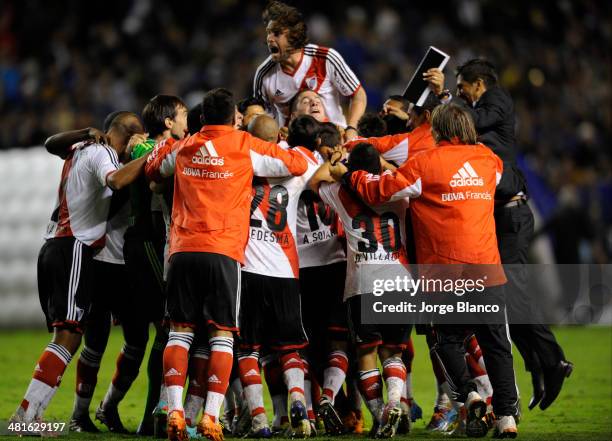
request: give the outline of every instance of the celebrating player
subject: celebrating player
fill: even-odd
[[[308,89],[318,93],[321,98],[330,121],[347,129],[346,137],[351,139],[357,136],[356,126],[366,107],[367,99],[366,94],[357,78],[338,52],[333,49],[308,43],[307,28],[302,15],[297,9],[278,1],[271,1],[263,13],[267,36],[266,43],[271,55],[258,67],[254,78],[253,87],[253,94],[266,102],[280,126],[285,126],[290,115],[289,105],[292,99],[301,90]],[[340,103],[340,95],[350,97],[350,104],[348,116],[345,120]]]

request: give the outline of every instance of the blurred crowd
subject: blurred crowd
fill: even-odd
[[[546,222],[543,227],[552,235],[557,261],[564,261],[573,253],[583,262],[604,262],[609,258],[612,241],[612,84],[611,80],[612,14],[606,1],[574,1],[568,0],[503,2],[468,0],[426,3],[397,0],[377,1],[288,1],[301,9],[307,18],[311,42],[336,48],[355,71],[367,91],[369,110],[379,109],[388,95],[401,93],[428,45],[433,45],[452,55],[447,70],[447,88],[454,89],[454,66],[472,57],[485,56],[499,68],[501,85],[510,91],[516,104],[518,144],[522,152],[521,165],[526,171],[535,201]],[[229,87],[240,97],[248,97],[255,68],[268,56],[261,17],[264,1],[208,0],[171,2],[148,0],[80,2],[76,0],[41,2],[30,0],[5,0],[0,3],[0,148],[40,145],[50,133],[79,127],[100,126],[105,114],[118,109],[140,111],[148,99],[159,93],[181,95],[190,106],[197,103],[206,89],[219,86]],[[574,228],[578,221],[586,228]]]

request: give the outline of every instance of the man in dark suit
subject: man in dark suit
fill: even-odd
[[[495,218],[498,244],[502,262],[506,265],[508,279],[507,298],[511,337],[524,359],[527,371],[531,371],[534,393],[529,405],[530,410],[539,403],[542,410],[549,407],[559,394],[564,380],[571,373],[573,365],[565,360],[564,353],[548,326],[538,322],[534,314],[533,301],[529,298],[526,269],[528,249],[534,230],[533,214],[527,202],[528,196],[525,178],[516,163],[515,117],[513,102],[509,94],[498,85],[496,72],[492,64],[485,60],[473,59],[458,67],[457,74],[457,92],[459,99],[454,99],[448,90],[444,88],[444,74],[438,69],[431,69],[423,75],[434,93],[445,103],[451,100],[463,102],[473,117],[480,141],[491,149],[502,159],[504,166],[502,178],[496,192]]]

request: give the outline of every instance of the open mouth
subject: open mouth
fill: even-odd
[[[280,52],[278,47],[274,46],[269,46],[269,50],[271,54],[278,54]]]

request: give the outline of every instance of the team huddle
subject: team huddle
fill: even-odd
[[[149,387],[137,435],[183,440],[200,437],[218,441],[229,435],[258,438],[354,434],[364,433],[363,402],[371,415],[370,437],[385,438],[407,433],[423,412],[413,399],[411,367],[414,354],[411,324],[374,324],[363,321],[363,298],[372,294],[374,278],[415,277],[409,264],[513,264],[505,253],[499,221],[507,210],[526,208],[527,190],[503,136],[490,137],[479,128],[491,126],[474,110],[496,91],[491,64],[475,59],[459,67],[457,98],[444,88],[444,74],[436,68],[425,73],[432,92],[421,106],[393,94],[378,113],[365,113],[367,95],[357,77],[336,50],[308,43],[304,18],[296,9],[274,0],[263,13],[270,55],[255,72],[252,96],[237,103],[232,92],[222,88],[206,91],[201,103],[191,109],[177,96],[156,95],[138,115],[124,110],[109,114],[101,130],[89,128],[56,134],[45,141],[47,151],[64,159],[57,201],[38,260],[39,299],[53,338],[40,357],[27,391],[11,421],[26,423],[40,421],[80,343],[84,343],[77,362],[76,395],[69,429],[79,432],[99,432],[90,415],[90,407],[112,322],[121,325],[125,342],[117,360],[115,374],[94,416],[112,432],[126,433],[117,408],[138,375],[145,355],[151,322],[157,332],[147,362]],[[437,386],[435,408],[426,429],[483,438],[493,428],[495,438],[515,438],[520,414],[507,324],[440,325],[433,323],[415,329],[426,337]],[[551,406],[572,368],[547,327],[513,326],[509,330],[534,379],[534,395],[528,408]],[[504,287],[517,282],[515,276],[499,271],[487,279],[486,294],[504,305]],[[266,418],[262,372],[272,400],[274,420]],[[538,340],[551,346],[549,359],[539,355]],[[465,191],[477,198],[448,197]],[[341,96],[350,102],[345,116]]]

